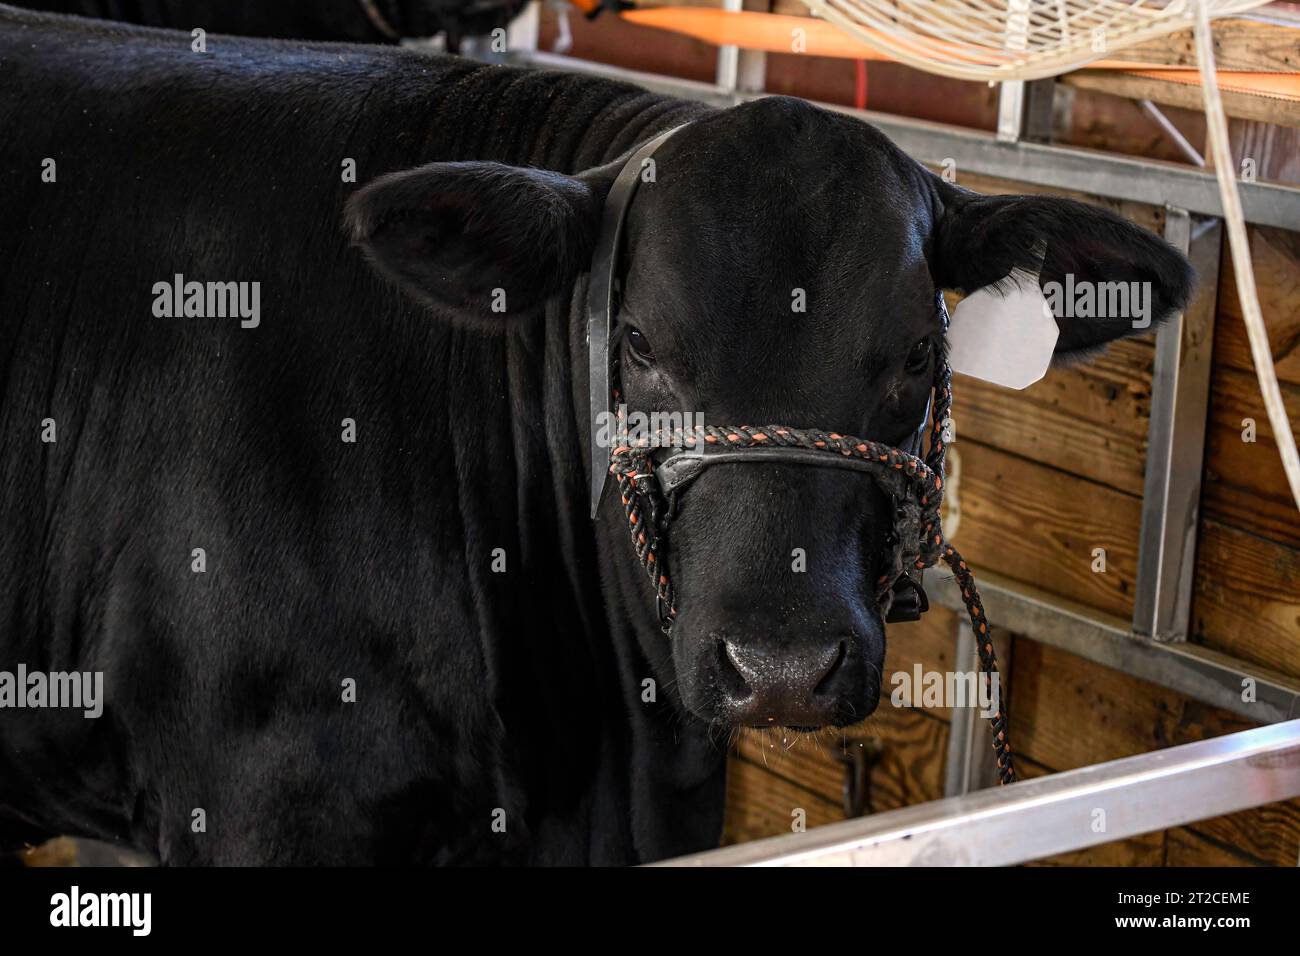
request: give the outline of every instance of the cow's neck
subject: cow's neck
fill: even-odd
[[[706,726],[680,710],[673,688],[668,640],[658,629],[652,594],[611,511],[596,528],[588,514],[586,329],[585,320],[586,276],[581,276],[569,296],[556,296],[543,318],[491,339],[474,332],[453,332],[449,371],[453,382],[476,364],[492,376],[476,390],[451,391],[448,412],[462,473],[475,477],[462,491],[461,511],[472,512],[480,549],[501,548],[507,571],[494,574],[486,558],[470,572],[484,631],[509,635],[508,641],[485,643],[492,696],[514,746],[516,769],[532,804],[590,807],[593,862],[656,858],[700,848],[717,839],[721,821],[724,751],[709,740]],[[492,159],[571,173],[611,161],[654,133],[696,116],[701,108],[608,82],[558,74],[491,71],[466,77],[455,105],[493,101],[494,111],[518,123],[508,133],[471,124],[450,147],[456,158]]]

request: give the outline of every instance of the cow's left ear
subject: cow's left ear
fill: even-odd
[[[1141,333],[1187,305],[1196,279],[1189,260],[1162,239],[1111,212],[1073,200],[1048,196],[982,196],[937,180],[942,209],[931,249],[931,272],[938,286],[968,293],[997,282],[1016,269],[1038,274],[1042,288],[1058,282],[1057,289],[1092,289],[1095,296],[1104,283],[1139,283],[1148,315],[1057,316],[1059,335],[1054,353],[1058,359],[1084,354],[1116,339]]]
[[[348,231],[378,268],[411,295],[451,318],[493,328],[535,314],[538,308],[588,266],[598,231],[601,208],[613,178],[604,167],[573,177],[534,168],[514,167],[492,162],[454,162],[432,164],[379,177],[352,196],[346,207]]]

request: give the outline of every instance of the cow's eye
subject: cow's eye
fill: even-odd
[[[633,328],[629,328],[627,335],[629,345],[634,352],[641,358],[647,361],[653,360],[654,356],[653,350],[646,336],[640,330]]]
[[[917,342],[911,349],[906,362],[906,370],[910,372],[919,372],[925,370],[928,366],[932,349],[932,341],[928,337]]]

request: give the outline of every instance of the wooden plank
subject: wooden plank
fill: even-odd
[[[993,571],[1059,596],[1124,617],[1132,614],[1141,501],[1135,496],[1064,473],[961,437],[959,432],[957,445],[961,456],[960,499],[963,519],[952,540],[973,568],[977,579],[981,570]],[[1092,571],[1094,548],[1105,549],[1106,572]]]
[[[1095,867],[1138,866],[1149,867],[1163,865],[1165,854],[1165,831],[1157,831],[1130,838],[1044,858],[1026,865],[1037,866],[1091,866]]]
[[[1183,829],[1190,837],[1198,838],[1205,845],[1217,846],[1244,859],[1245,863],[1295,867],[1300,859],[1300,801],[1292,801],[1270,804],[1233,814],[1197,822]],[[1203,865],[1217,865],[1207,862]],[[1211,852],[1206,846],[1207,855]]]
[[[1206,458],[1202,504],[1204,516],[1293,548],[1300,548],[1300,519],[1285,476],[1255,377],[1251,372],[1220,365],[1213,370],[1207,427]],[[1285,382],[1280,384],[1293,430],[1300,434],[1300,385]],[[1254,423],[1254,442],[1248,442],[1248,421]],[[1295,650],[1300,653],[1300,641]]]
[[[1064,651],[1017,636],[1014,640],[1016,690],[1012,700],[1012,724],[1020,752],[1046,767],[1060,771],[1249,729],[1257,725],[1237,715],[1182,696],[1173,691],[1096,664]]]
[[[1165,866],[1230,867],[1262,865],[1263,861],[1252,859],[1230,847],[1225,846],[1188,828],[1176,828],[1165,831]]]
[[[1016,692],[1012,699],[1011,729],[1028,776],[1034,774],[1035,766],[1060,771],[1244,730],[1255,725],[1235,715],[1087,661],[1069,653],[1017,638],[1015,642]],[[1300,851],[1300,799],[1195,823],[1185,829],[1199,838],[1226,847],[1249,860],[1294,866]],[[1191,862],[1192,837],[1186,837],[1178,851],[1183,862]]]
[[[1142,495],[1151,397],[1151,371],[1154,359],[1154,343],[1150,338],[1121,341],[1086,365],[1054,369],[1041,381],[1020,392],[959,375],[954,380],[954,425],[958,441],[968,438],[1135,495]]]
[[[1253,225],[1248,227],[1251,252],[1261,308],[1266,321],[1270,346],[1279,379],[1300,386],[1300,232]],[[1225,251],[1221,261],[1219,310],[1216,322],[1214,353],[1216,362],[1253,373],[1254,369],[1240,307],[1231,258]]]
[[[1202,521],[1197,557],[1192,616],[1193,639],[1221,652],[1295,676],[1300,676],[1300,549],[1287,547],[1211,520]]]
[[[810,828],[844,819],[837,803],[825,799],[812,791],[766,771],[760,767],[733,756],[728,762],[727,795],[723,839],[724,845],[791,833],[795,808],[804,810],[806,827]]]
[[[1148,752],[1170,744],[1173,726],[1185,703],[1177,694],[1096,665],[1080,657],[1022,638],[1015,638],[1016,694],[1012,702],[1011,727],[1018,752],[1056,772]]]
[[[845,768],[836,756],[877,737],[884,746],[883,754],[872,772],[871,793],[876,812],[943,798],[943,766],[949,726],[919,710],[892,708],[886,704],[873,717],[842,735],[825,731],[818,735],[793,735],[778,731],[756,731],[741,735],[737,751],[742,760],[789,784],[800,786],[839,806],[843,805]]]
[[[1215,20],[1212,24],[1215,62],[1218,70],[1266,72],[1292,72],[1300,70],[1300,31],[1293,25],[1255,20],[1225,18]],[[1153,63],[1197,69],[1197,59],[1192,31],[1182,31],[1107,54],[1110,59]]]
[[[1274,122],[1233,119],[1229,121],[1229,137],[1234,166],[1240,175],[1245,166],[1243,160],[1250,159],[1253,165],[1252,173],[1257,179],[1271,182],[1292,183],[1300,182],[1300,127],[1275,125]],[[1214,166],[1212,156],[1208,158],[1208,168]]]
[[[1192,110],[1203,110],[1203,94],[1200,86],[1166,79],[1111,70],[1084,69],[1061,76],[1060,82],[1075,88],[1138,100],[1146,99],[1158,104]],[[1220,90],[1225,116],[1232,118],[1300,127],[1300,102],[1225,88],[1221,86]]]

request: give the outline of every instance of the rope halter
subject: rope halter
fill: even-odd
[[[715,464],[772,462],[865,471],[894,503],[892,552],[872,592],[886,622],[917,620],[928,607],[919,574],[943,559],[955,576],[974,631],[983,678],[990,695],[996,691],[997,660],[979,593],[967,564],[943,536],[940,512],[943,498],[945,451],[943,427],[951,408],[951,370],[945,359],[939,363],[933,388],[929,452],[918,458],[925,421],[911,440],[911,451],[861,438],[776,424],[761,426],[700,426],[659,429],[606,451],[602,446],[600,421],[609,417],[612,397],[618,393],[617,368],[610,353],[613,328],[614,283],[624,222],[644,161],[681,126],[654,137],[631,155],[618,175],[605,202],[601,230],[590,275],[588,329],[591,423],[592,515],[595,519],[607,474],[616,480],[634,552],[655,590],[661,627],[669,636],[677,614],[676,594],[668,567],[666,531],[681,495],[702,472]],[[1003,785],[1016,780],[1007,733],[1007,720],[1000,693],[991,725],[999,778]],[[941,293],[936,292],[937,306],[946,329],[947,315]]]

